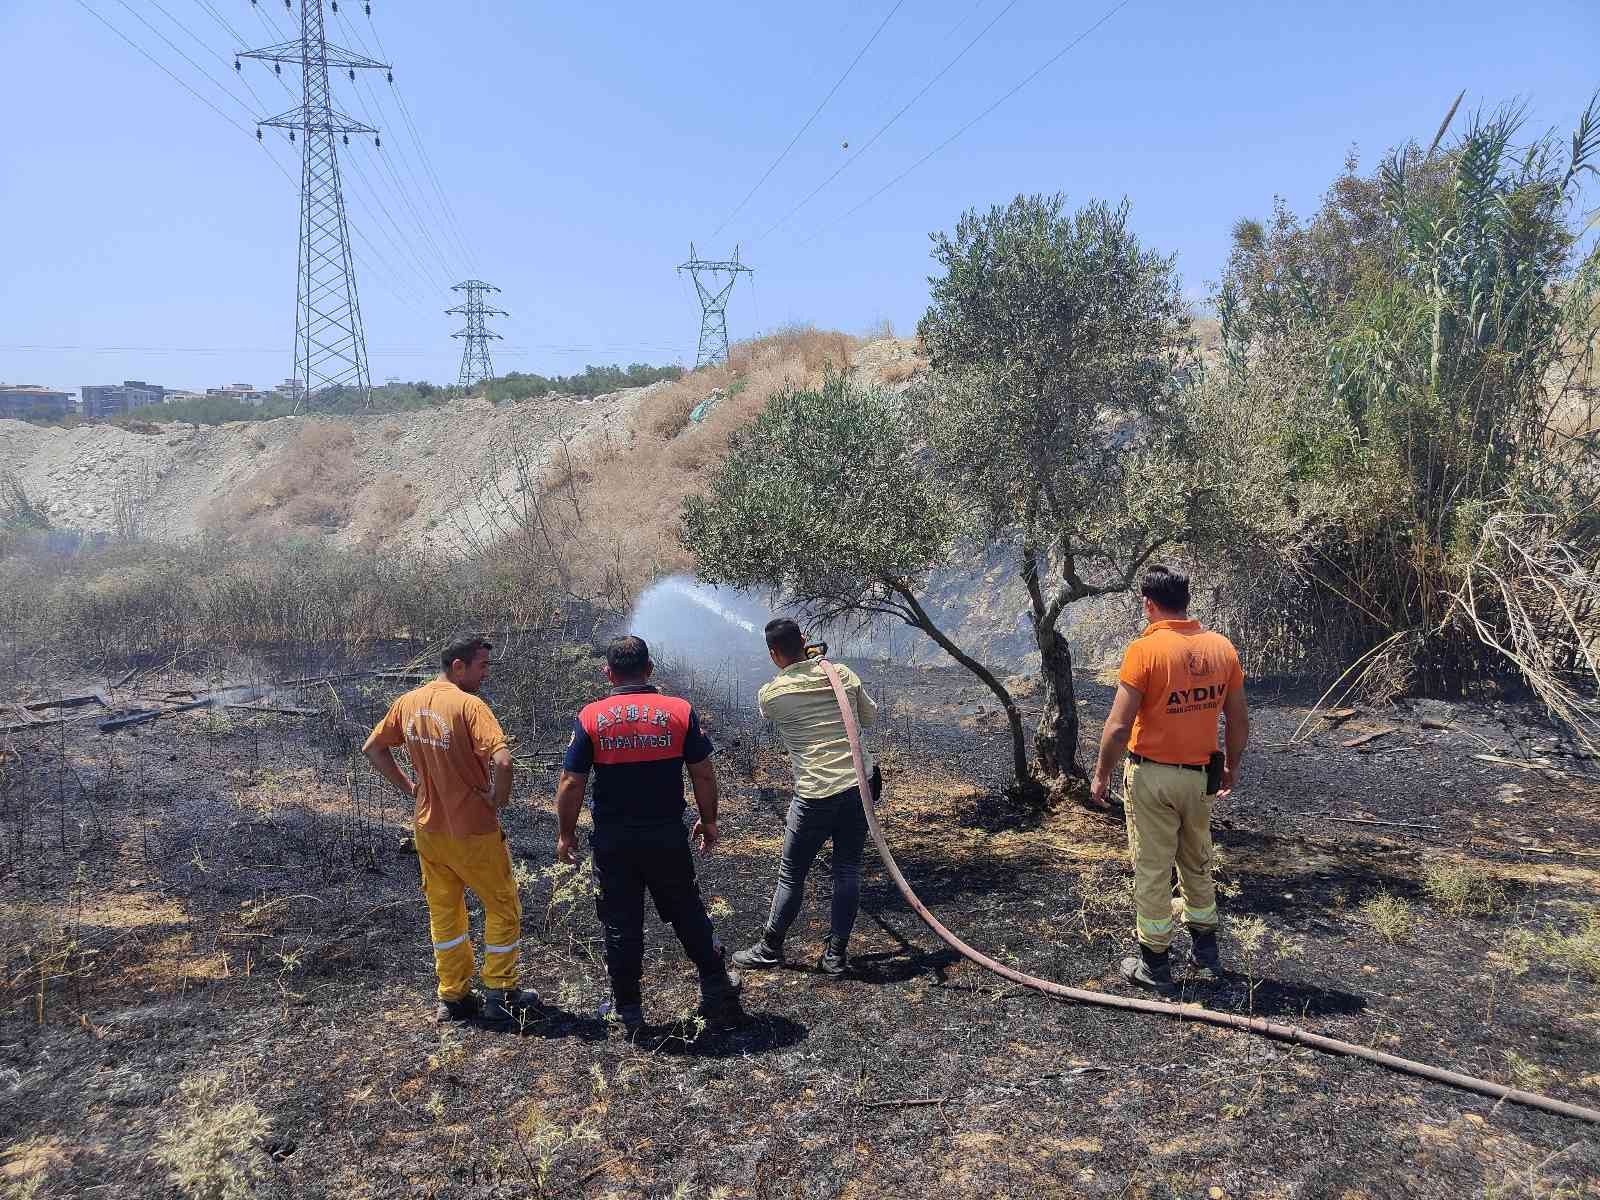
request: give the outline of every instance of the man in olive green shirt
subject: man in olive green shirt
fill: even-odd
[[[847,945],[859,905],[860,867],[868,830],[848,737],[834,691],[819,662],[806,656],[804,637],[795,621],[782,617],[767,624],[765,633],[771,659],[781,670],[758,694],[759,712],[773,722],[788,751],[795,778],[795,792],[788,813],[778,882],[765,932],[758,942],[733,956],[734,963],[750,970],[783,965],[783,940],[801,909],[805,877],[823,844],[832,839],[833,892],[829,935],[818,963],[818,970],[837,977],[847,970]],[[871,726],[876,720],[877,706],[848,667],[835,666],[860,726]],[[872,757],[862,750],[874,802],[881,792],[881,775]]]

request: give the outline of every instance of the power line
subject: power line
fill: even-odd
[[[221,83],[162,32],[154,26],[141,14],[124,0],[117,0],[117,2],[170,48],[193,67],[205,78],[248,113],[251,107],[227,86]]]
[[[236,47],[243,47],[246,43],[243,37],[221,14],[209,0],[195,0],[206,11],[207,11],[229,37],[233,39]]]
[[[874,43],[888,23],[903,4],[905,0],[896,0],[896,2],[830,89],[783,150],[773,161],[745,196],[723,220],[711,234],[715,238],[737,215],[782,162],[849,76],[861,59]]]
[[[195,0],[229,36],[235,48],[242,48],[248,44],[247,39],[221,14],[210,0]],[[234,59],[236,72],[264,110],[265,106],[247,79],[238,68],[238,60]],[[275,72],[273,78],[284,91],[292,95],[292,91],[281,75]]]
[[[394,248],[400,257],[416,274],[430,293],[441,289],[440,277],[432,275],[432,267],[416,249],[409,236],[392,214],[382,198],[382,188],[374,184],[355,154],[351,153],[343,159],[366,192],[353,191],[380,230]],[[394,232],[393,238],[376,219],[376,212],[381,212]],[[380,153],[379,162],[383,161]]]
[[[400,195],[403,202],[443,270],[446,281],[458,272],[457,267],[466,261],[466,255],[450,242],[444,232],[449,226],[448,218],[437,211],[436,205],[430,202],[429,189],[405,152],[403,140],[394,144],[398,150],[399,166],[395,165],[395,157],[386,152],[378,155]],[[376,93],[369,85],[364,96],[361,89],[365,81],[357,79],[356,94],[364,112],[375,114],[383,110]],[[451,263],[451,256],[459,254],[459,262]],[[435,225],[440,232],[437,238],[434,232]]]
[[[198,91],[125,34],[100,13],[88,5],[85,0],[74,0],[84,9],[135,50],[246,137],[250,137],[250,130],[232,118],[209,99]]]
[[[229,64],[229,59],[220,52],[216,50],[185,23],[178,18],[169,10],[159,3],[159,0],[150,0],[151,5],[164,15],[165,15],[170,22],[187,34],[199,44],[212,53],[216,54],[219,59],[221,59],[225,67]],[[253,87],[247,79],[244,79],[240,74],[239,80],[255,101],[258,106],[263,106],[260,98]],[[243,106],[248,109],[249,106]],[[218,86],[223,86],[219,83]],[[232,94],[230,90],[229,94]]]
[[[457,242],[465,261],[475,269],[478,261],[467,236],[416,127],[403,93],[391,75],[388,80],[393,95],[418,156],[440,202],[440,208],[447,218],[446,222]],[[380,57],[388,57],[377,25],[371,21],[369,12],[369,25]],[[359,43],[363,45],[359,32],[351,28],[351,33]]]
[[[235,120],[208,98],[83,0],[75,0],[82,8],[149,62],[245,137],[249,138],[250,130]],[[356,227],[353,231],[366,245],[369,253],[382,269],[378,276],[386,289],[404,304],[421,308],[424,302],[416,294],[402,295],[397,283],[400,278],[393,268],[360,229]],[[293,186],[299,185],[263,142],[255,141],[271,164]]]
[[[258,4],[252,0],[251,7],[257,14],[263,24],[276,43],[282,43],[290,40],[278,27],[275,19],[270,14],[266,5]]]
[[[1129,4],[1132,0],[1120,0],[1097,20],[1018,83],[907,168],[892,178],[881,187],[835,220],[819,228],[798,244],[802,246],[808,245],[823,233],[853,216],[934,157],[1052,66]]]
[[[384,111],[378,92],[365,78],[358,78],[355,89],[365,111],[379,113]],[[363,54],[374,54],[353,23],[341,11],[336,16],[337,21],[353,45],[357,46]],[[418,190],[429,207],[429,220],[437,219],[442,226],[448,224],[448,216],[433,207],[427,188],[418,186]],[[398,146],[402,163],[409,177],[421,181],[422,173],[414,168],[404,150],[403,140]],[[391,94],[397,92],[397,88],[391,86]],[[380,47],[376,54],[382,56],[383,52]],[[367,109],[368,101],[371,107]]]
[[[372,152],[393,183],[396,191],[443,271],[444,286],[448,286],[448,279],[457,272],[441,249],[430,228],[430,221],[423,218],[411,196],[412,190],[422,190],[415,187],[416,176],[404,154],[402,142],[401,163],[414,186],[408,187],[402,180],[390,156],[375,150]],[[363,93],[364,78],[358,78],[355,94],[358,103],[370,122],[377,125],[380,106],[370,87]],[[362,45],[362,53],[367,51]]]
[[[963,28],[980,12],[988,0],[978,0],[971,9],[946,34],[946,40],[952,39]]]
[[[425,263],[418,253],[409,236],[400,226],[382,197],[382,189],[374,184],[354,154],[344,156],[344,163],[351,169],[353,177],[365,191],[354,193],[372,217],[380,212],[393,231],[392,237],[386,229],[383,234],[401,257],[425,284],[429,291],[440,290],[440,279],[432,274],[432,265]],[[383,231],[383,226],[374,220],[379,229]]]
[[[421,235],[423,242],[432,253],[432,262],[437,262],[442,272],[441,278],[447,283],[449,276],[455,273],[453,267],[460,264],[452,264],[435,238],[428,222],[423,218],[412,197],[413,188],[403,181],[389,156],[377,150],[369,150],[370,156],[376,160],[393,185],[396,193]],[[419,263],[423,256],[419,253]]]
[[[844,172],[869,151],[873,144],[950,71],[1020,0],[1011,0],[993,18],[908,101],[871,135],[866,142],[799,202],[755,239],[759,241],[777,230]]]

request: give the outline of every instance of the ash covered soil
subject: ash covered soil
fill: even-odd
[[[433,1024],[431,960],[415,859],[404,846],[409,805],[382,789],[355,754],[366,730],[405,681],[361,678],[279,690],[269,702],[317,709],[315,716],[205,709],[102,736],[94,717],[3,737],[5,1006],[0,1038],[0,1186],[48,1196],[177,1196],[153,1150],[186,1124],[180,1082],[215,1075],[223,1106],[249,1100],[265,1119],[263,1196],[833,1197],[838,1196],[1333,1197],[1600,1196],[1600,1137],[1596,1128],[1234,1032],[1054,1002],[1013,987],[948,953],[905,907],[870,848],[851,979],[828,981],[811,970],[825,926],[827,871],[819,862],[785,970],[747,976],[743,1023],[695,1028],[693,972],[653,913],[647,921],[646,1003],[653,1030],[635,1046],[591,1016],[605,989],[598,925],[582,888],[552,874],[554,773],[572,705],[599,692],[594,661],[549,659],[531,683],[507,665],[484,692],[519,738],[515,802],[506,822],[516,861],[526,864],[523,975],[559,1012],[519,1033]],[[1254,746],[1239,790],[1217,806],[1227,984],[1185,996],[1594,1106],[1600,1105],[1600,995],[1578,959],[1549,952],[1581,929],[1600,898],[1599,765],[1572,754],[1527,708],[1432,705],[1305,721],[1314,694],[1256,686]],[[930,907],[963,937],[1025,970],[1081,987],[1122,990],[1116,971],[1132,923],[1121,825],[1071,806],[1031,819],[1005,807],[1003,731],[961,671],[855,664],[883,702],[884,824],[904,871]],[[724,845],[700,862],[702,886],[725,942],[741,946],[760,932],[775,875],[787,786],[785,759],[732,691],[688,682],[720,747]],[[167,692],[251,681],[232,670],[147,672],[107,695],[114,709],[173,699]],[[1361,907],[1380,892],[1399,898],[1413,923],[1395,942],[1381,937]],[[1086,753],[1109,704],[1109,688],[1083,679]],[[103,677],[39,684],[18,700],[107,686]],[[1460,902],[1428,892],[1428,878],[1459,882]],[[1394,731],[1354,749],[1342,744],[1389,725]]]

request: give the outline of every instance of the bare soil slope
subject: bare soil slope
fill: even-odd
[[[494,451],[516,435],[535,430],[546,463],[553,461],[563,439],[576,448],[608,433],[627,446],[632,413],[653,388],[640,388],[589,399],[548,398],[495,405],[477,399],[403,413],[350,418],[295,417],[211,426],[184,424],[150,425],[145,433],[110,425],[53,428],[0,419],[0,461],[57,527],[95,534],[118,532],[119,511],[132,514],[143,536],[182,538],[206,531],[322,534],[344,544],[393,539],[418,548],[459,544],[462,530],[488,529],[519,480],[495,477],[508,466]]]

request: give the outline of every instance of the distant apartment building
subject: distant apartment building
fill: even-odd
[[[303,398],[305,390],[304,384],[299,378],[291,377],[283,380],[275,389],[277,393],[297,401]]]
[[[25,419],[61,419],[73,411],[71,394],[35,385],[0,385],[0,418]]]
[[[138,408],[163,403],[167,390],[160,385],[150,384],[143,381],[125,380],[121,385],[85,385],[81,390],[81,411],[86,418],[99,419],[129,413]]]
[[[206,394],[209,396],[235,399],[244,404],[252,406],[261,406],[271,393],[259,390],[249,383],[235,383],[216,388],[208,388]]]

